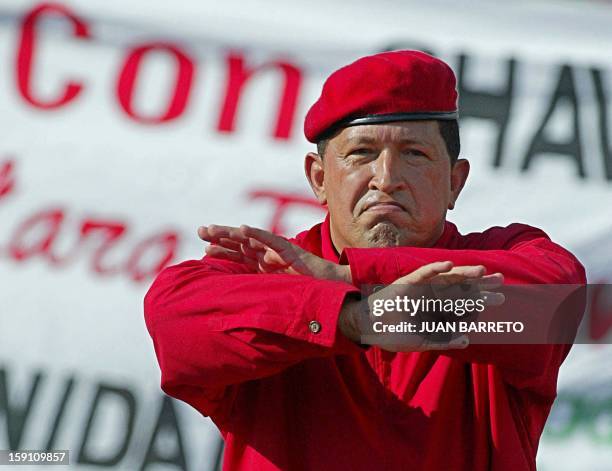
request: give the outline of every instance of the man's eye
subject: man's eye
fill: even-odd
[[[407,149],[403,151],[405,154],[422,157],[427,157],[427,154],[417,149]]]
[[[356,149],[351,151],[350,154],[357,155],[370,155],[374,154],[374,150],[366,148],[358,148]]]

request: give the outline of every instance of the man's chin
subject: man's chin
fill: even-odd
[[[392,221],[382,221],[377,223],[366,232],[366,240],[369,247],[378,247],[382,248],[387,247],[395,247],[401,245],[401,231]]]

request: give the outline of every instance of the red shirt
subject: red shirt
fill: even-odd
[[[570,348],[565,345],[473,345],[463,350],[416,353],[392,353],[373,347],[366,350],[348,340],[337,328],[337,319],[345,296],[363,284],[389,283],[429,262],[451,260],[457,265],[485,264],[489,273],[502,272],[507,283],[585,283],[584,267],[568,252],[551,241],[541,230],[521,224],[492,228],[484,232],[462,235],[447,221],[443,235],[433,248],[346,248],[340,261],[350,264],[354,285],[298,275],[254,274],[238,263],[207,258],[186,262],[165,269],[154,282],[145,299],[145,317],[161,369],[161,388],[169,395],[186,402],[216,423],[225,440],[224,470],[326,470],[511,471],[534,470],[539,439],[556,394],[557,373]],[[326,221],[298,235],[293,242],[327,260],[339,262]],[[315,319],[322,328],[315,334],[308,326]]]

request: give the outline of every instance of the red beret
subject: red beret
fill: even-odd
[[[434,119],[441,120],[450,120],[457,119],[457,102],[456,79],[452,69],[444,62],[421,51],[405,50],[401,51],[386,52],[364,57],[332,73],[325,82],[320,96],[307,113],[304,125],[305,136],[311,142],[315,143],[322,137],[341,127],[362,124],[372,124],[396,121]]]

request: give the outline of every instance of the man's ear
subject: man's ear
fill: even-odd
[[[327,203],[327,200],[324,185],[324,164],[322,158],[319,154],[312,152],[306,153],[304,165],[306,177],[318,201],[323,205]]]
[[[470,169],[469,161],[465,159],[458,159],[452,168],[450,181],[451,185],[451,198],[448,205],[448,209],[453,209],[461,191],[466,183]]]

